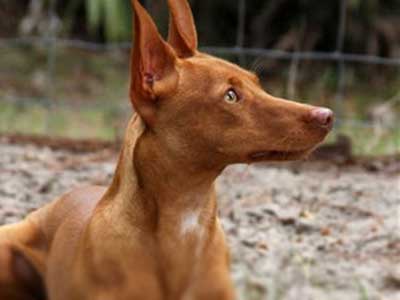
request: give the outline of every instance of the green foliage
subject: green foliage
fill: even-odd
[[[79,108],[79,110],[63,107],[58,107],[52,110],[47,109],[41,105],[30,105],[22,108],[12,103],[2,103],[0,110],[0,133],[7,132],[12,132],[26,134],[33,134],[68,137],[71,138],[96,138],[106,140],[111,140],[115,139],[115,128],[110,125],[110,121],[107,117],[108,112],[102,107]]]
[[[131,16],[130,1],[122,0],[86,0],[86,7],[88,27],[92,33],[94,33],[101,28],[103,28],[106,40],[109,41],[114,41],[127,40],[130,38],[131,30]]]
[[[245,47],[271,48],[290,51],[294,50],[309,51],[332,51],[336,49],[340,7],[341,1],[297,0],[252,0],[246,2]],[[347,17],[344,46],[344,51],[352,53],[363,53],[382,56],[397,57],[400,46],[400,0],[347,0]],[[130,0],[71,0],[57,2],[55,7],[57,15],[63,20],[63,34],[99,42],[128,41],[131,37],[131,8]],[[239,1],[225,0],[190,0],[191,5],[195,16],[201,45],[214,46],[235,46],[237,38],[238,15]],[[34,0],[26,1],[19,0],[13,2],[10,11],[0,9],[0,34],[17,34],[18,25],[8,26],[9,20],[20,20],[22,14],[29,14],[28,3]],[[146,0],[147,6],[163,33],[165,33],[168,15],[166,0]],[[51,0],[41,0],[43,4],[41,15],[46,16]]]

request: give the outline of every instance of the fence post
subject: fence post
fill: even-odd
[[[50,0],[48,11],[48,29],[45,36],[45,44],[47,48],[47,74],[46,107],[47,113],[46,111],[45,130],[47,134],[50,127],[49,119],[56,101],[55,96],[55,73],[56,51],[57,34],[56,31],[56,8],[57,0]]]
[[[243,53],[242,52],[243,46],[244,48],[245,33],[246,13],[246,0],[239,0],[238,7],[238,27],[236,41],[236,47],[240,52],[239,57],[239,61],[240,65],[244,66],[245,62],[245,57]]]
[[[290,65],[287,83],[286,90],[287,90],[286,95],[289,99],[294,99],[296,95],[297,83],[298,76],[300,64],[301,60],[300,61],[299,54],[300,52],[302,47],[301,42],[302,42],[306,27],[306,18],[303,14],[301,21],[299,33],[300,37],[297,41],[295,46]]]
[[[338,78],[336,95],[335,100],[335,110],[340,124],[342,119],[344,116],[344,103],[343,103],[345,84],[345,62],[342,55],[343,51],[345,36],[346,25],[347,19],[347,0],[341,0],[339,10],[339,21],[337,35],[336,45],[336,49],[335,53],[338,57]]]

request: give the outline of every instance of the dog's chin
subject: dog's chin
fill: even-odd
[[[263,162],[274,161],[289,161],[302,160],[307,158],[315,148],[316,147],[312,147],[312,148],[302,150],[284,151],[279,151],[275,150],[269,151],[264,151],[254,152],[250,154],[249,154],[248,158],[251,163]]]

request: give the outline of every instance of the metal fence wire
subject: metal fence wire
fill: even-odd
[[[344,106],[344,92],[346,88],[346,64],[351,63],[400,67],[400,58],[391,58],[368,55],[348,53],[343,52],[343,47],[346,35],[347,13],[348,0],[340,0],[337,27],[336,46],[335,50],[331,52],[321,52],[285,51],[273,49],[255,48],[248,48],[244,46],[246,21],[246,0],[238,0],[236,45],[232,47],[223,47],[205,46],[200,50],[216,55],[227,55],[237,57],[240,64],[244,64],[244,57],[252,57],[260,59],[287,60],[290,64],[287,82],[288,95],[292,94],[291,87],[295,86],[298,79],[298,67],[300,61],[318,61],[336,63],[338,77],[336,88],[335,105],[334,109],[338,118],[338,125],[347,124],[356,128],[374,128],[376,123],[366,120],[358,120],[346,118],[346,112]],[[46,34],[40,37],[30,37],[0,38],[0,49],[28,45],[39,45],[47,49],[46,70],[48,81],[45,99],[38,99],[34,97],[26,97],[12,100],[16,102],[21,101],[28,105],[40,101],[51,111],[53,103],[59,104],[54,89],[57,78],[55,70],[57,63],[57,49],[64,48],[69,48],[98,53],[117,50],[130,50],[131,42],[101,44],[82,40],[57,38],[56,28],[52,24],[56,18],[55,8],[57,0],[51,0],[47,14],[49,27]],[[390,152],[400,152],[400,137],[393,142]],[[392,99],[388,99],[388,103],[399,102],[400,94]],[[398,130],[398,124],[388,125],[395,128],[387,128]],[[145,0],[144,4],[149,7],[149,0]]]

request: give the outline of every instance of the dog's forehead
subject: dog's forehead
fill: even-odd
[[[215,75],[221,77],[226,77],[227,79],[234,78],[246,79],[254,82],[258,82],[259,80],[257,75],[249,71],[244,69],[237,65],[222,59],[206,54],[201,53],[201,54],[196,55],[189,59],[191,63],[192,63],[198,68],[208,71],[210,70],[210,66],[214,66],[212,72],[210,72],[210,76]]]

